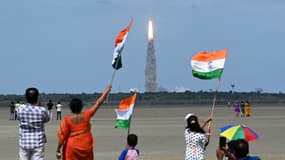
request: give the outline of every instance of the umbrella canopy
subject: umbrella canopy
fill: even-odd
[[[259,137],[257,133],[250,128],[243,124],[234,124],[230,125],[220,128],[220,135],[225,137],[229,140],[245,139],[246,141],[250,141],[257,140]]]

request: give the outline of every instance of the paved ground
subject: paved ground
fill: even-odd
[[[148,160],[156,160],[160,159],[169,160],[180,160],[184,158],[184,131],[185,123],[183,120],[185,115],[189,112],[193,112],[197,114],[202,122],[210,113],[210,107],[200,106],[176,106],[174,105],[165,107],[159,106],[154,107],[152,106],[136,107],[134,112],[133,119],[131,126],[131,132],[137,134],[139,138],[139,145],[137,146],[141,151],[141,159]],[[259,155],[262,159],[275,160],[285,159],[284,145],[285,143],[285,107],[275,106],[252,106],[253,116],[247,118],[233,117],[233,109],[222,106],[217,106],[214,113],[215,117],[212,125],[212,138],[206,152],[206,158],[210,160],[215,160],[215,150],[218,143],[218,138],[219,128],[225,125],[233,123],[243,123],[254,129],[261,136],[259,141],[250,142],[250,152],[254,155]],[[95,160],[115,160],[125,145],[126,130],[118,129],[114,129],[115,116],[114,107],[106,107],[102,106],[98,111],[92,121],[92,131],[95,138]],[[0,107],[0,151],[1,159],[6,160],[15,160],[18,156],[18,121],[8,121],[8,108]],[[46,124],[48,142],[46,145],[46,160],[55,160],[55,151],[57,144],[57,139],[56,134],[58,127],[59,121],[54,120]],[[69,113],[68,107],[64,107],[64,115]]]

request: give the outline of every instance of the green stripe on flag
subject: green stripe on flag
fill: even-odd
[[[130,120],[123,120],[117,119],[116,121],[115,128],[123,128],[127,129],[128,128],[130,124]]]
[[[193,70],[192,71],[193,76],[201,79],[210,79],[219,78],[221,75],[223,71],[223,69],[217,69],[217,70],[210,72],[200,72]]]

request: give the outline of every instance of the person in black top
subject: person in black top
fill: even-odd
[[[52,115],[53,117],[52,111],[54,103],[53,105],[52,100],[49,100],[48,104],[47,102],[47,107],[48,111],[49,119],[52,120]]]

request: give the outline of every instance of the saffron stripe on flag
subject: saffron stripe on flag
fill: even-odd
[[[123,99],[121,100],[119,106],[118,110],[125,110],[130,108],[134,105],[136,97],[136,94],[135,94],[131,96]]]
[[[216,60],[221,59],[225,59],[227,54],[227,49],[222,49],[224,50],[221,50],[209,52],[202,51],[198,53],[192,57],[192,60],[201,61],[207,62]]]

